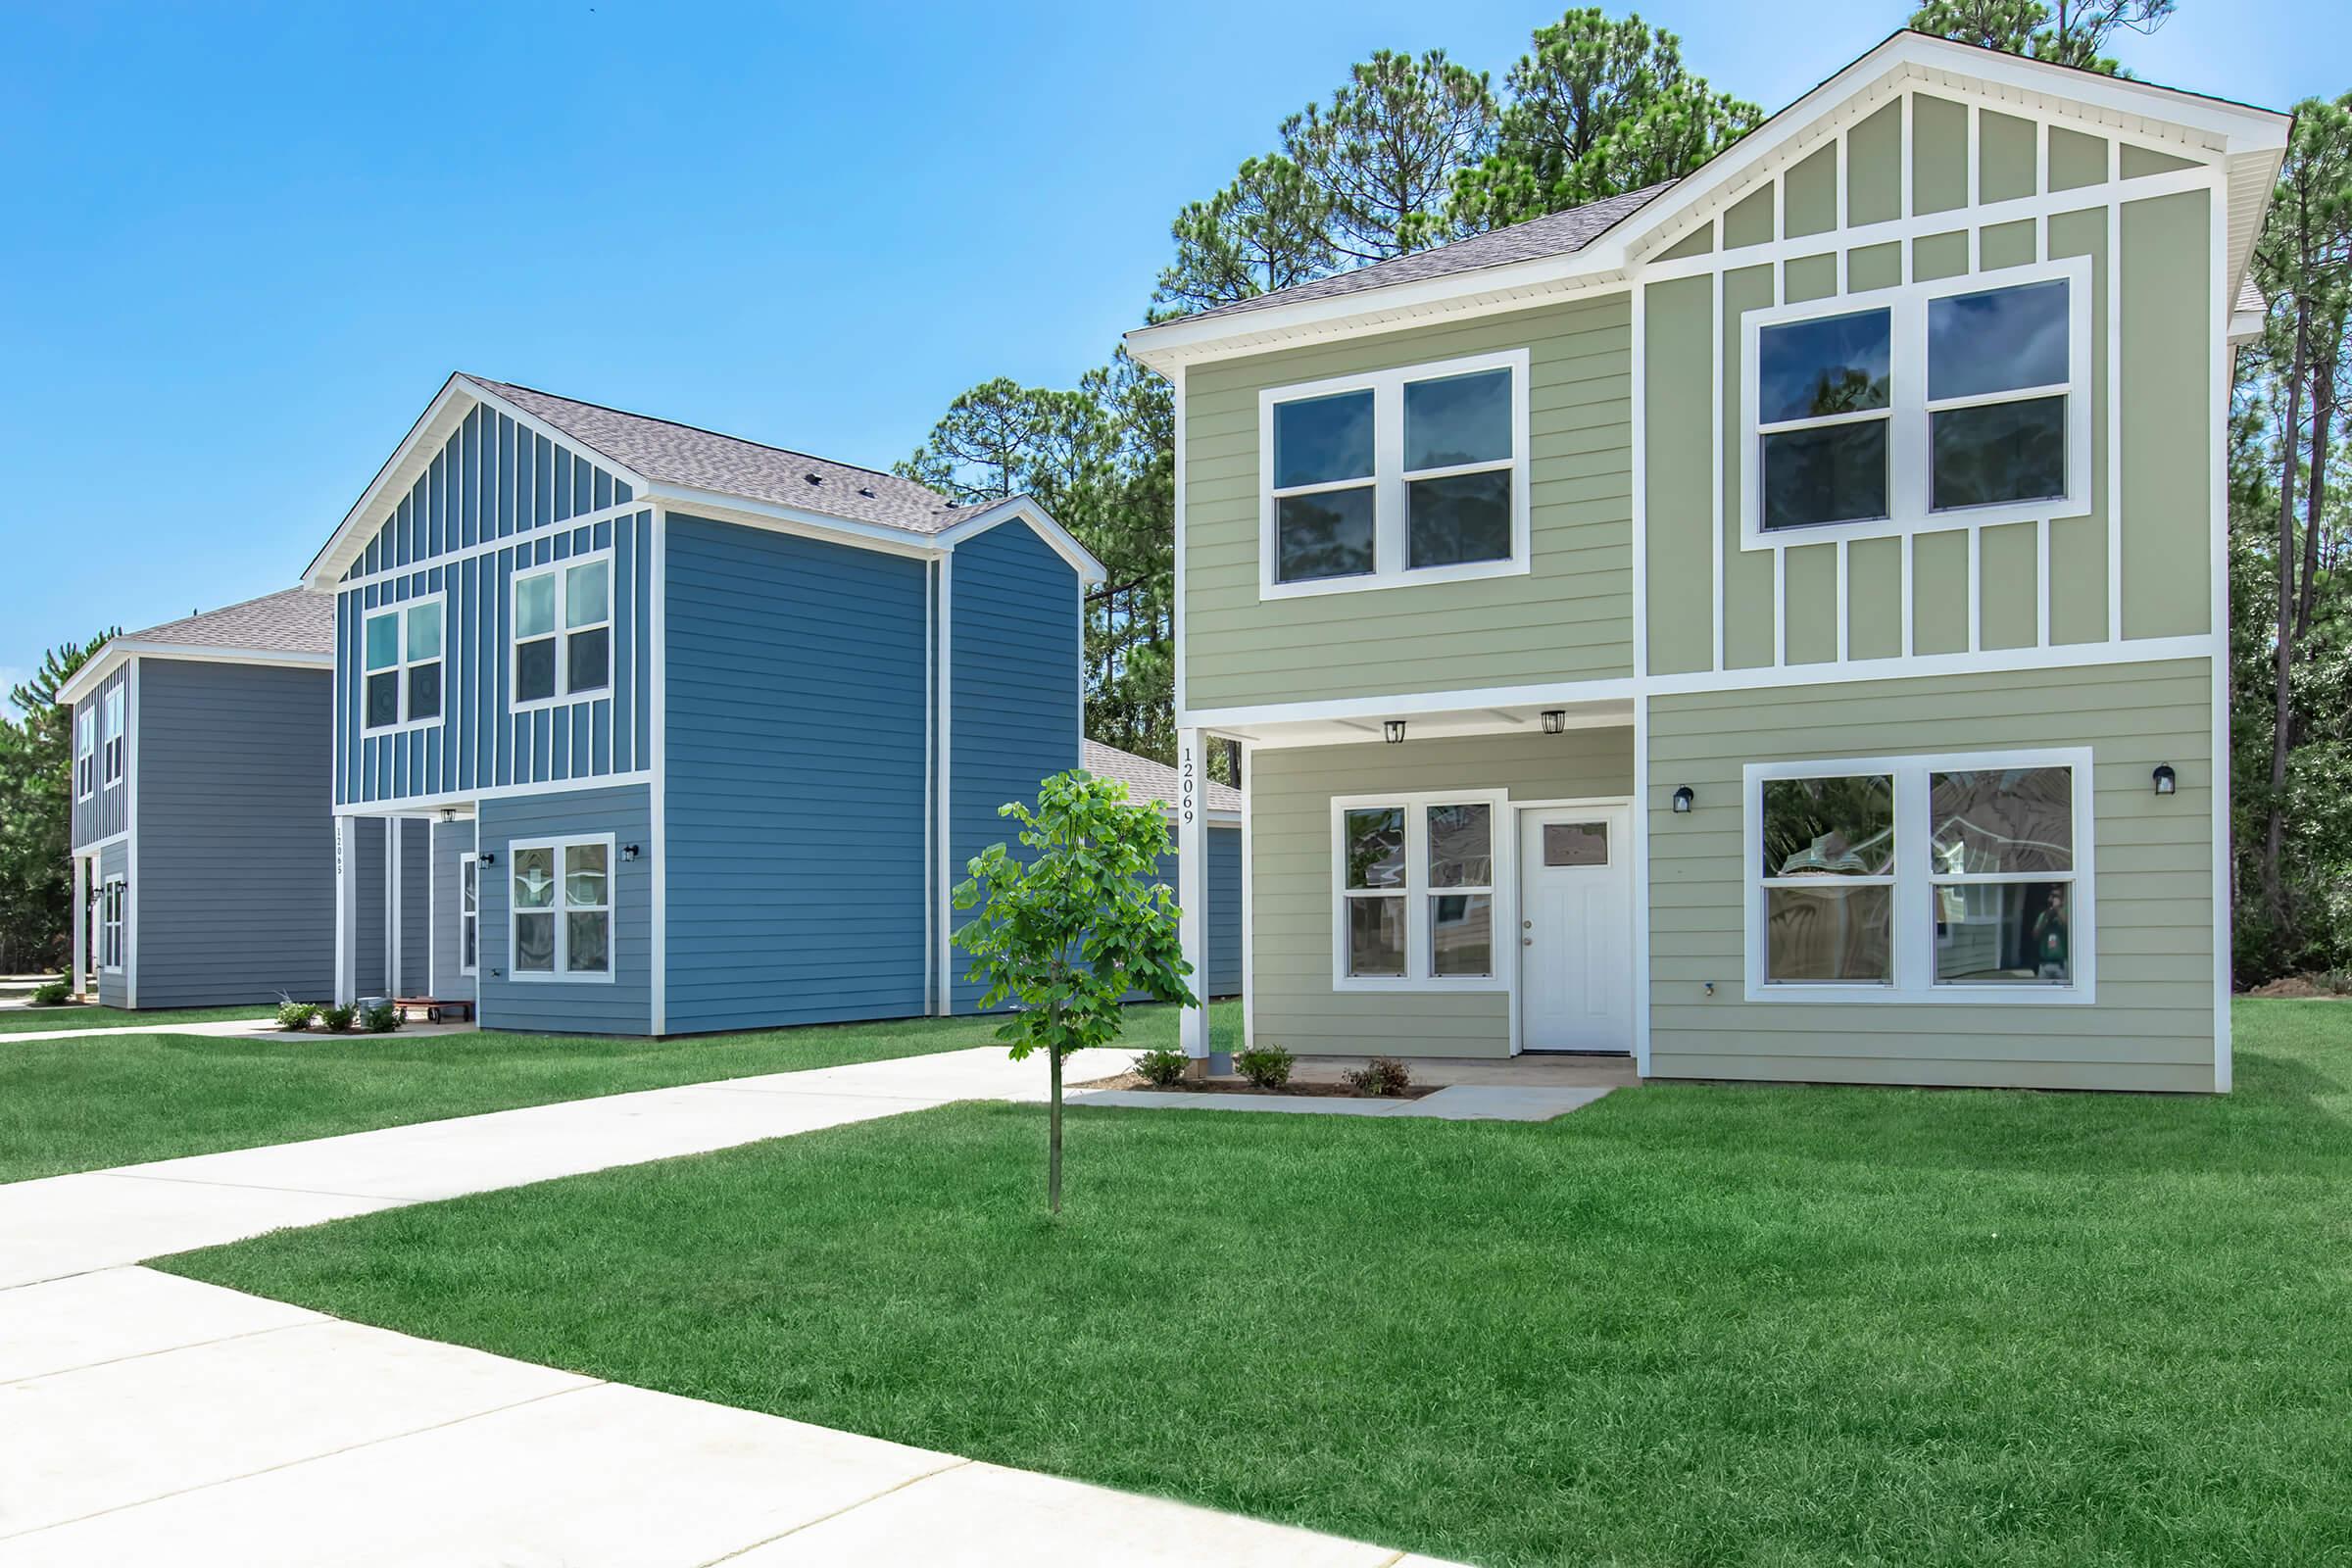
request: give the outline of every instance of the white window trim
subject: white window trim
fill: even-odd
[[[2092,265],[2089,256],[2045,262],[1751,311],[1741,318],[1740,483],[1742,550],[1775,550],[1844,539],[1886,537],[2084,515],[2092,507]],[[1878,418],[1876,412],[1761,424],[1758,418],[1760,332],[1769,327],[1883,310],[1890,314],[1888,517],[1763,529],[1761,443],[1764,432]],[[2069,281],[2069,382],[1930,403],[1927,397],[1929,305],[1931,301],[2060,279]],[[2067,396],[2065,496],[1940,511],[1931,511],[1930,414],[1949,409],[2057,395]]]
[[[103,714],[100,754],[103,760],[103,787],[112,788],[122,783],[126,773],[126,685],[118,683],[107,690],[100,699],[100,708]]]
[[[360,676],[357,698],[362,736],[382,736],[440,726],[447,720],[450,684],[450,633],[445,591],[437,591],[363,610],[357,655]],[[440,711],[428,717],[411,717],[409,710],[409,682],[408,612],[428,604],[439,608],[441,621],[441,651],[431,662],[438,662],[441,692]],[[367,687],[369,674],[386,674],[387,670],[369,670],[367,663],[367,627],[369,621],[389,614],[397,616],[399,632],[399,662],[388,669],[398,674],[399,720],[393,724],[369,726],[367,722]]]
[[[2090,748],[1892,756],[1873,759],[1801,760],[1746,764],[1742,771],[1743,856],[1741,868],[1746,1000],[1765,1003],[2034,1005],[2081,1005],[2094,1004],[2096,974],[2095,777]],[[2065,879],[1984,874],[1949,877],[1934,873],[1926,852],[1929,839],[1927,775],[1932,772],[2036,768],[2065,767],[2072,769],[2075,863],[2070,910],[2070,955],[2075,972],[2069,984],[1937,984],[1935,979],[1935,921],[1924,917],[1933,885],[1951,882],[2004,882]],[[1893,982],[1765,982],[1763,942],[1766,878],[1762,874],[1762,784],[1771,779],[1875,775],[1892,775],[1894,792],[1895,871],[1891,878],[1838,878],[1839,885],[1886,884],[1893,887]]]
[[[514,571],[509,585],[508,691],[510,711],[522,712],[565,707],[573,703],[611,696],[614,685],[616,652],[612,634],[614,594],[613,550],[607,546]],[[525,701],[512,696],[518,691],[519,645],[526,640],[514,634],[519,588],[525,581],[544,576],[554,577],[555,695]],[[568,627],[568,569],[601,562],[607,565],[606,618],[577,627]],[[574,693],[570,688],[566,639],[573,633],[594,630],[601,626],[607,630],[608,667],[604,684]]]
[[[460,871],[457,894],[458,931],[458,972],[464,976],[474,976],[478,974],[480,895],[478,855],[468,850],[461,854],[459,863]],[[466,909],[465,895],[466,883],[469,874],[474,878],[475,889],[474,908]],[[474,941],[473,948],[475,962],[466,962],[466,928],[469,923],[473,926]]]
[[[1334,797],[1331,802],[1331,852],[1332,983],[1336,992],[1512,992],[1519,959],[1517,949],[1509,939],[1516,930],[1517,814],[1505,789],[1475,789],[1381,792]],[[1493,974],[1485,976],[1438,976],[1431,973],[1429,898],[1461,890],[1429,888],[1427,808],[1446,805],[1485,805],[1491,808],[1491,852],[1494,859],[1493,906]],[[1346,815],[1350,809],[1398,806],[1405,809],[1405,884],[1375,894],[1360,890],[1356,896],[1403,897],[1406,904],[1406,975],[1396,977],[1348,974],[1346,869]]]
[[[502,872],[508,879],[505,891],[508,933],[506,979],[524,983],[613,984],[618,969],[617,935],[617,898],[620,862],[613,833],[511,839],[504,852]],[[606,970],[573,972],[568,967],[568,914],[573,908],[565,903],[564,853],[569,847],[600,844],[606,848],[606,901],[608,959]],[[520,971],[515,963],[515,915],[519,912],[513,900],[514,861],[518,854],[541,848],[554,851],[557,898],[553,906],[556,967],[549,971]]]
[[[1363,591],[1525,574],[1531,570],[1529,474],[1530,417],[1529,350],[1516,349],[1262,389],[1259,394],[1257,466],[1260,530],[1260,600]],[[1403,466],[1403,388],[1405,384],[1497,369],[1512,371],[1512,459],[1507,463],[1481,463],[1413,472],[1416,479],[1507,468],[1512,475],[1511,555],[1504,560],[1417,568],[1406,567],[1405,472]],[[1366,390],[1374,396],[1375,569],[1372,573],[1291,582],[1277,580],[1276,494],[1273,479],[1274,411],[1279,404]],[[1286,496],[1361,485],[1356,480],[1286,488]]]
[[[98,704],[93,702],[78,712],[75,719],[76,745],[74,767],[75,800],[85,802],[91,800],[97,792],[97,760]]]
[[[102,880],[100,895],[100,967],[103,972],[118,974],[125,972],[127,951],[127,904],[126,879],[120,874]]]

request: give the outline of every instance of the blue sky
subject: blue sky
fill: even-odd
[[[0,681],[17,679],[46,646],[117,623],[132,628],[289,585],[450,370],[466,369],[878,466],[911,450],[956,392],[993,374],[1066,385],[1140,318],[1179,205],[1213,190],[1296,110],[1376,47],[1443,47],[1498,76],[1557,8],[1523,3],[1196,0],[1182,6],[677,6],[631,0],[517,5],[214,7],[0,2],[0,57],[13,63],[0,120],[13,207],[0,269],[0,454],[8,484]],[[2170,26],[2120,51],[2143,77],[2267,104],[2352,88],[2349,8],[2315,0],[2184,0]],[[1900,24],[1904,0],[1812,0],[1800,7],[1665,0],[1641,10],[1684,36],[1687,58],[1718,85],[1777,109]]]

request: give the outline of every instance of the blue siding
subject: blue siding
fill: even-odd
[[[94,748],[91,773],[94,790],[89,800],[74,799],[72,808],[72,842],[75,849],[123,831],[127,823],[127,761],[129,745],[139,717],[124,702],[125,777],[110,787],[105,781],[105,735],[103,705],[106,693],[126,684],[131,661],[106,678],[92,695],[75,706],[68,731],[70,759],[77,746],[80,717],[84,710],[94,714]]]
[[[431,899],[429,823],[409,817],[398,822],[401,863],[399,968],[396,990],[400,996],[420,996],[426,994],[429,980],[430,904]]]
[[[476,824],[479,846],[497,859],[481,873],[479,1012],[484,1027],[521,1031],[595,1034],[645,1034],[651,1032],[651,923],[652,878],[650,787],[637,784],[483,801]],[[616,839],[612,874],[613,978],[610,981],[516,981],[510,977],[511,947],[507,897],[513,840],[610,833]],[[618,848],[634,842],[648,851],[634,862],[620,858]],[[677,898],[672,870],[672,903]]]
[[[475,993],[474,977],[462,972],[461,922],[461,859],[474,846],[474,823],[464,820],[431,824],[432,909],[430,992],[440,999],[472,998]]]
[[[1013,843],[1012,825],[997,813],[1001,804],[1017,799],[1033,802],[1042,778],[1078,766],[1082,719],[1079,693],[1079,580],[1073,567],[1024,522],[998,525],[958,546],[952,557],[951,703],[949,830],[953,880],[961,881],[965,863],[992,843]],[[953,1010],[971,1011],[982,989],[963,977],[970,960],[958,946],[951,956]]]
[[[354,821],[352,843],[356,910],[353,931],[357,998],[383,997],[392,989],[387,982],[388,958],[386,882],[388,824],[383,818],[359,818]]]
[[[1195,993],[1205,998],[1239,996],[1242,990],[1241,836],[1239,828],[1211,826],[1208,830],[1209,860],[1208,955],[1203,973],[1194,976]],[[1180,858],[1172,848],[1158,858],[1158,881],[1177,892]],[[1171,823],[1169,831],[1172,843],[1176,827]]]
[[[919,1015],[925,1009],[926,565],[911,559],[673,514],[667,519],[667,1031],[681,1033],[762,1025]]]
[[[101,963],[100,928],[94,913],[89,935],[91,963],[98,968],[98,997],[102,1004],[118,1008],[127,1005],[127,970],[108,971]],[[119,841],[98,852],[98,876],[94,894],[108,881],[119,877],[127,879],[128,847],[126,841]],[[136,929],[137,915],[136,889],[126,889],[124,920],[125,957],[129,953],[128,945]]]

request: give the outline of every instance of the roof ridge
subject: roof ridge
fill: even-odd
[[[197,610],[186,615],[172,617],[137,630],[119,634],[122,641],[136,642],[159,630],[213,618],[272,600],[309,593],[299,583],[291,587],[275,590],[241,601],[237,601],[209,610]]]

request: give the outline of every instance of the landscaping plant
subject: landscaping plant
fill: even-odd
[[[298,1003],[289,998],[282,1001],[276,1012],[276,1022],[281,1029],[291,1032],[305,1031],[320,1012],[320,1004],[310,1003]]]
[[[399,1008],[387,1000],[361,1008],[357,1018],[362,1029],[371,1033],[386,1033],[397,1029],[402,1021]]]
[[[1135,1056],[1133,1064],[1135,1071],[1148,1082],[1158,1087],[1171,1087],[1180,1081],[1187,1070],[1188,1059],[1180,1050],[1154,1049]]]
[[[320,1010],[319,1016],[322,1026],[327,1032],[339,1034],[352,1030],[357,1014],[356,1008],[348,1005],[324,1005]]]
[[[72,994],[69,985],[62,980],[46,982],[33,989],[28,998],[28,1005],[42,1007],[60,1005],[68,1002]]]
[[[970,877],[955,890],[956,906],[979,911],[956,936],[974,959],[967,977],[986,987],[982,1008],[1014,1004],[1015,1014],[996,1032],[1018,1061],[1043,1049],[1051,1062],[1048,1196],[1052,1212],[1060,1210],[1063,1061],[1075,1051],[1111,1045],[1121,1032],[1123,1000],[1136,992],[1160,1002],[1196,1005],[1178,939],[1178,908],[1168,888],[1157,880],[1158,860],[1167,848],[1166,824],[1157,805],[1130,804],[1124,784],[1074,769],[1041,781],[1036,809],[1016,801],[1000,807],[1000,814],[1019,820],[1022,855],[995,844],[969,862]]]
[[[1344,1075],[1348,1083],[1367,1096],[1385,1098],[1397,1096],[1410,1086],[1410,1071],[1404,1062],[1389,1056],[1373,1056],[1363,1067],[1347,1071]]]
[[[1234,1054],[1234,1068],[1249,1082],[1259,1089],[1278,1090],[1288,1086],[1295,1066],[1295,1054],[1288,1050],[1275,1045],[1245,1050]]]

